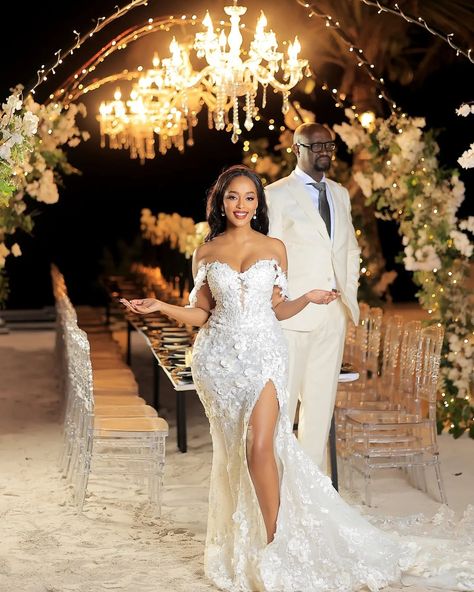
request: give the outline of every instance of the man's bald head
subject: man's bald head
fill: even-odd
[[[294,142],[292,148],[297,158],[298,167],[317,181],[321,179],[324,173],[329,170],[331,163],[331,159],[334,152],[333,136],[331,130],[322,124],[316,123],[304,123],[297,127],[294,133]],[[312,144],[320,145],[315,147],[317,150],[313,153]]]
[[[294,132],[293,142],[294,144],[301,143],[311,143],[315,140],[312,139],[314,135],[322,136],[327,136],[327,141],[332,140],[332,134],[330,130],[325,126],[321,124],[313,122],[305,123],[298,126]]]

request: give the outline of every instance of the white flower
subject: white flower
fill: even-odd
[[[350,151],[357,147],[365,145],[366,139],[366,133],[362,127],[348,124],[344,122],[340,125],[334,125],[333,128],[334,130],[341,138],[346,144]]]
[[[456,110],[456,114],[460,116],[466,117],[467,116],[471,113],[471,108],[469,104],[464,103],[457,109]]]
[[[58,202],[59,197],[58,188],[54,181],[53,171],[50,168],[44,171],[42,176],[38,181],[34,181],[26,186],[26,190],[29,195],[36,198],[39,201],[50,204]]]
[[[39,118],[28,110],[23,117],[22,125],[25,135],[31,136],[37,133]]]
[[[474,167],[474,143],[472,143],[469,149],[463,152],[463,154],[459,157],[457,161],[462,167],[466,169]]]
[[[467,219],[463,220],[459,223],[459,228],[463,230],[467,230],[472,233],[474,234],[474,216],[469,216]]]
[[[0,158],[10,164],[13,164],[11,160],[11,147],[5,143],[5,144],[0,145]]]
[[[456,230],[452,230],[450,235],[453,240],[455,248],[462,254],[468,258],[472,256],[474,245],[470,243],[468,236],[464,233]]]
[[[380,189],[388,186],[387,180],[386,179],[382,174],[378,172],[374,172],[372,176],[372,181],[374,190]]]
[[[352,176],[361,189],[364,196],[369,198],[372,194],[372,187],[371,178],[366,177],[362,172],[358,171]]]
[[[422,131],[419,126],[414,125],[411,127],[406,129],[395,137],[395,141],[401,149],[401,157],[410,163],[414,163],[417,162],[423,150],[425,144],[421,141]]]
[[[9,249],[6,247],[5,243],[1,242],[0,243],[0,268],[4,268],[6,258],[10,253]]]
[[[14,94],[9,96],[6,103],[2,104],[2,108],[7,118],[10,119],[14,112],[14,111],[22,109],[22,101]]]
[[[21,256],[22,253],[20,247],[17,243],[16,243],[12,245],[11,250],[11,252],[15,258]]]

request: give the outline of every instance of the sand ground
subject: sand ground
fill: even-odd
[[[53,357],[54,332],[29,330],[10,332],[0,338],[0,592],[98,592],[112,590],[131,592],[200,592],[216,590],[204,578],[202,558],[206,524],[208,479],[211,460],[211,446],[207,422],[195,393],[188,393],[188,454],[178,452],[176,446],[174,391],[163,381],[161,414],[168,420],[171,428],[167,446],[163,511],[161,519],[153,518],[149,512],[145,495],[138,486],[118,475],[116,479],[92,476],[83,514],[78,514],[72,504],[71,487],[58,473],[57,462],[61,447],[60,402]],[[474,502],[474,441],[464,437],[456,441],[448,435],[441,435],[440,440],[442,467],[450,507],[459,515],[468,504]],[[399,471],[379,472],[374,481],[372,513],[399,516],[421,512],[432,516],[440,506],[436,499],[412,488]],[[150,353],[140,336],[135,334],[133,338],[133,367],[143,396],[151,401],[153,375]],[[356,493],[350,496],[352,503],[361,502]],[[435,492],[434,481],[430,478],[431,489]]]

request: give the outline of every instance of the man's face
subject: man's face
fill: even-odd
[[[326,172],[330,169],[331,163],[331,159],[333,152],[324,147],[318,152],[312,152],[310,145],[316,143],[322,143],[331,142],[332,138],[328,130],[319,130],[309,134],[307,137],[302,137],[297,144],[294,145],[293,148],[297,156],[298,164],[301,169],[309,174],[316,172]],[[300,145],[305,143],[305,146]]]

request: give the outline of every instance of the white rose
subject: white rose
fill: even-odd
[[[459,223],[459,227],[463,230],[467,230],[472,233],[474,234],[474,216],[469,216],[467,219],[463,220]]]
[[[456,108],[456,113],[457,115],[465,117],[469,115],[471,111],[471,109],[469,105],[465,103],[463,103],[457,110]]]
[[[370,197],[372,194],[372,184],[370,178],[366,177],[362,172],[358,171],[352,176],[361,189],[365,197]]]
[[[23,119],[22,124],[24,132],[27,136],[31,136],[37,133],[39,118],[29,111],[25,113]]]
[[[459,157],[457,161],[462,167],[466,169],[474,167],[474,143],[472,143],[469,149],[463,152],[463,154]]]
[[[470,243],[468,236],[464,233],[456,230],[452,230],[450,235],[453,240],[455,248],[462,254],[468,258],[472,256],[474,245]]]
[[[348,147],[351,150],[358,146],[365,144],[366,138],[366,133],[362,127],[355,127],[355,125],[350,125],[344,122],[340,125],[334,125],[333,127],[334,131],[338,134]]]

